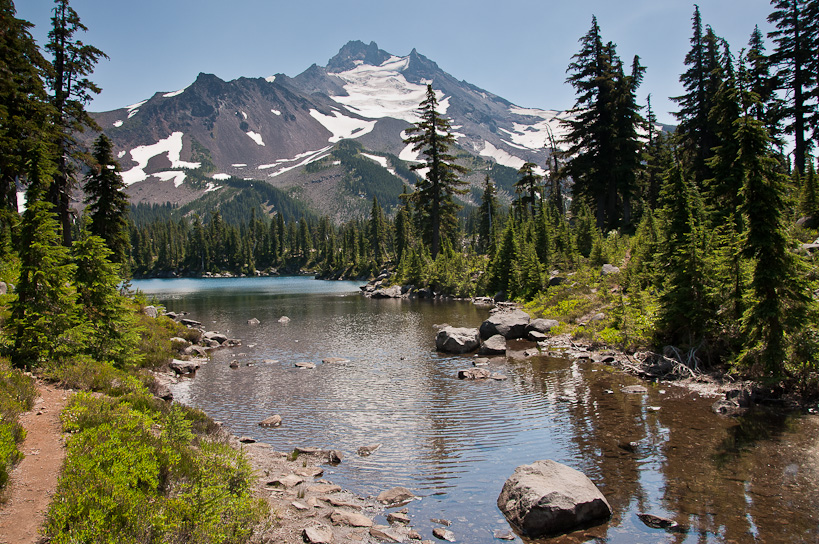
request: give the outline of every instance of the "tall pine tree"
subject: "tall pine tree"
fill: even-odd
[[[425,176],[416,183],[416,192],[412,195],[417,211],[421,216],[420,221],[424,242],[429,245],[431,255],[434,260],[441,248],[442,237],[452,236],[457,230],[457,213],[459,206],[454,200],[454,196],[467,193],[466,183],[457,176],[467,172],[466,168],[455,163],[455,158],[449,151],[456,141],[451,132],[451,123],[447,118],[437,111],[438,105],[436,94],[431,85],[427,85],[426,97],[421,103],[419,109],[420,121],[406,131],[407,136],[403,143],[411,144],[413,152],[420,152],[425,162],[411,166],[413,170],[427,170]]]
[[[112,253],[111,260],[115,263],[126,264],[130,249],[130,245],[127,222],[129,207],[128,197],[124,190],[125,184],[120,173],[121,169],[118,162],[113,158],[111,141],[102,133],[95,142],[93,153],[94,162],[85,180],[84,189],[88,211],[91,221],[90,232],[103,239]]]

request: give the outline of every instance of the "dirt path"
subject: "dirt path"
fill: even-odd
[[[59,416],[66,403],[68,392],[50,385],[37,382],[40,395],[31,411],[21,415],[21,421],[28,434],[20,449],[26,456],[12,472],[6,495],[8,500],[0,509],[0,544],[36,544],[40,539],[39,530],[43,522],[49,503],[55,491],[65,455],[65,451]]]

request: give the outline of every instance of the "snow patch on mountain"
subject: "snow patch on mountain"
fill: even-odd
[[[208,182],[207,186],[206,187],[205,193],[216,191],[222,188],[222,186],[220,186],[212,182]]]
[[[242,168],[247,166],[247,164],[245,163],[238,163],[230,165],[235,168]]]
[[[224,173],[213,174],[212,178],[216,180],[226,180],[232,177],[228,174]]]
[[[126,152],[124,149],[117,154],[117,158],[120,159],[124,157],[126,153]]]
[[[113,123],[114,128],[115,127],[120,127],[123,125],[123,121],[122,120],[118,120]]]
[[[187,88],[187,86],[177,91],[176,91],[164,94],[163,97],[165,98],[169,98],[177,96],[183,93]]]
[[[288,171],[301,167],[329,156],[328,152],[333,146],[328,146],[324,148],[316,151],[309,151],[296,156],[294,159],[277,162],[294,162],[304,157],[304,160],[293,165],[280,168],[279,170],[268,175],[270,177],[276,177]]]
[[[559,112],[552,110],[543,110],[531,108],[524,108],[513,106],[508,109],[512,114],[539,118],[541,120],[531,124],[513,123],[513,131],[501,129],[508,134],[513,142],[518,145],[530,150],[537,150],[549,146],[549,133],[553,135],[554,139],[559,143],[567,132],[561,121],[568,118],[567,112]]]
[[[151,175],[157,177],[163,181],[168,181],[173,180],[176,188],[180,187],[183,183],[186,177],[186,173],[182,171],[162,171]]]
[[[385,157],[373,155],[365,153],[359,153],[363,156],[374,161],[380,165],[388,171],[391,175],[397,175],[395,170],[389,166],[388,159]]]
[[[331,143],[335,143],[343,139],[360,137],[372,131],[377,121],[366,121],[346,116],[335,110],[332,116],[325,115],[314,109],[310,109],[309,114],[333,134],[327,141]]]
[[[126,108],[128,112],[128,117],[129,119],[135,115],[139,112],[139,108],[147,102],[149,100],[146,100],[139,102],[126,107]]]
[[[494,159],[499,164],[516,169],[520,169],[525,164],[524,160],[512,155],[505,150],[499,149],[489,142],[484,141],[484,148],[480,151],[480,155]]]
[[[183,132],[175,132],[168,137],[152,145],[138,146],[130,151],[131,159],[138,164],[127,171],[122,173],[123,182],[127,185],[146,180],[148,176],[144,170],[151,158],[163,154],[167,154],[167,157],[171,163],[171,168],[198,168],[202,164],[198,162],[188,162],[180,160],[180,156],[182,148]]]
[[[269,110],[274,114],[278,116],[281,116],[281,111],[274,109]]]
[[[393,56],[380,65],[375,66],[359,62],[353,69],[335,74],[345,82],[344,88],[348,95],[330,97],[345,106],[348,110],[370,119],[390,117],[414,123],[420,119],[417,112],[419,104],[425,99],[426,86],[410,83],[401,73],[409,66],[410,58]],[[435,91],[439,101],[439,113],[445,114],[449,105],[448,100],[440,91]]]
[[[266,76],[265,81],[271,83],[275,82],[276,78],[275,74],[267,77]]]
[[[249,131],[245,133],[255,142],[260,146],[265,146],[265,144],[262,139],[262,136],[258,133],[251,131]]]

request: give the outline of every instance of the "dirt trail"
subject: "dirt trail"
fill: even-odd
[[[65,450],[59,415],[66,404],[68,393],[64,390],[38,382],[38,388],[40,395],[31,411],[21,415],[21,421],[28,434],[20,449],[26,456],[12,472],[6,493],[7,501],[0,509],[0,544],[36,544],[41,538],[39,530],[43,523],[48,506],[55,491],[65,455]]]

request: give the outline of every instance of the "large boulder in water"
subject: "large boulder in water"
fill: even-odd
[[[612,510],[606,499],[589,478],[579,471],[551,460],[544,460],[517,467],[514,473],[505,483],[497,501],[498,506],[509,522],[527,536],[536,538],[543,536],[564,533],[583,526],[587,526],[605,521],[611,516]]]
[[[507,339],[515,339],[524,338],[526,334],[526,328],[530,322],[530,316],[525,312],[521,310],[512,310],[496,312],[481,324],[480,329],[480,336],[484,339],[488,339],[496,335],[500,335]]]
[[[471,328],[459,328],[448,326],[439,331],[436,337],[436,349],[441,352],[461,354],[474,351],[480,346],[480,337],[477,329]]]

